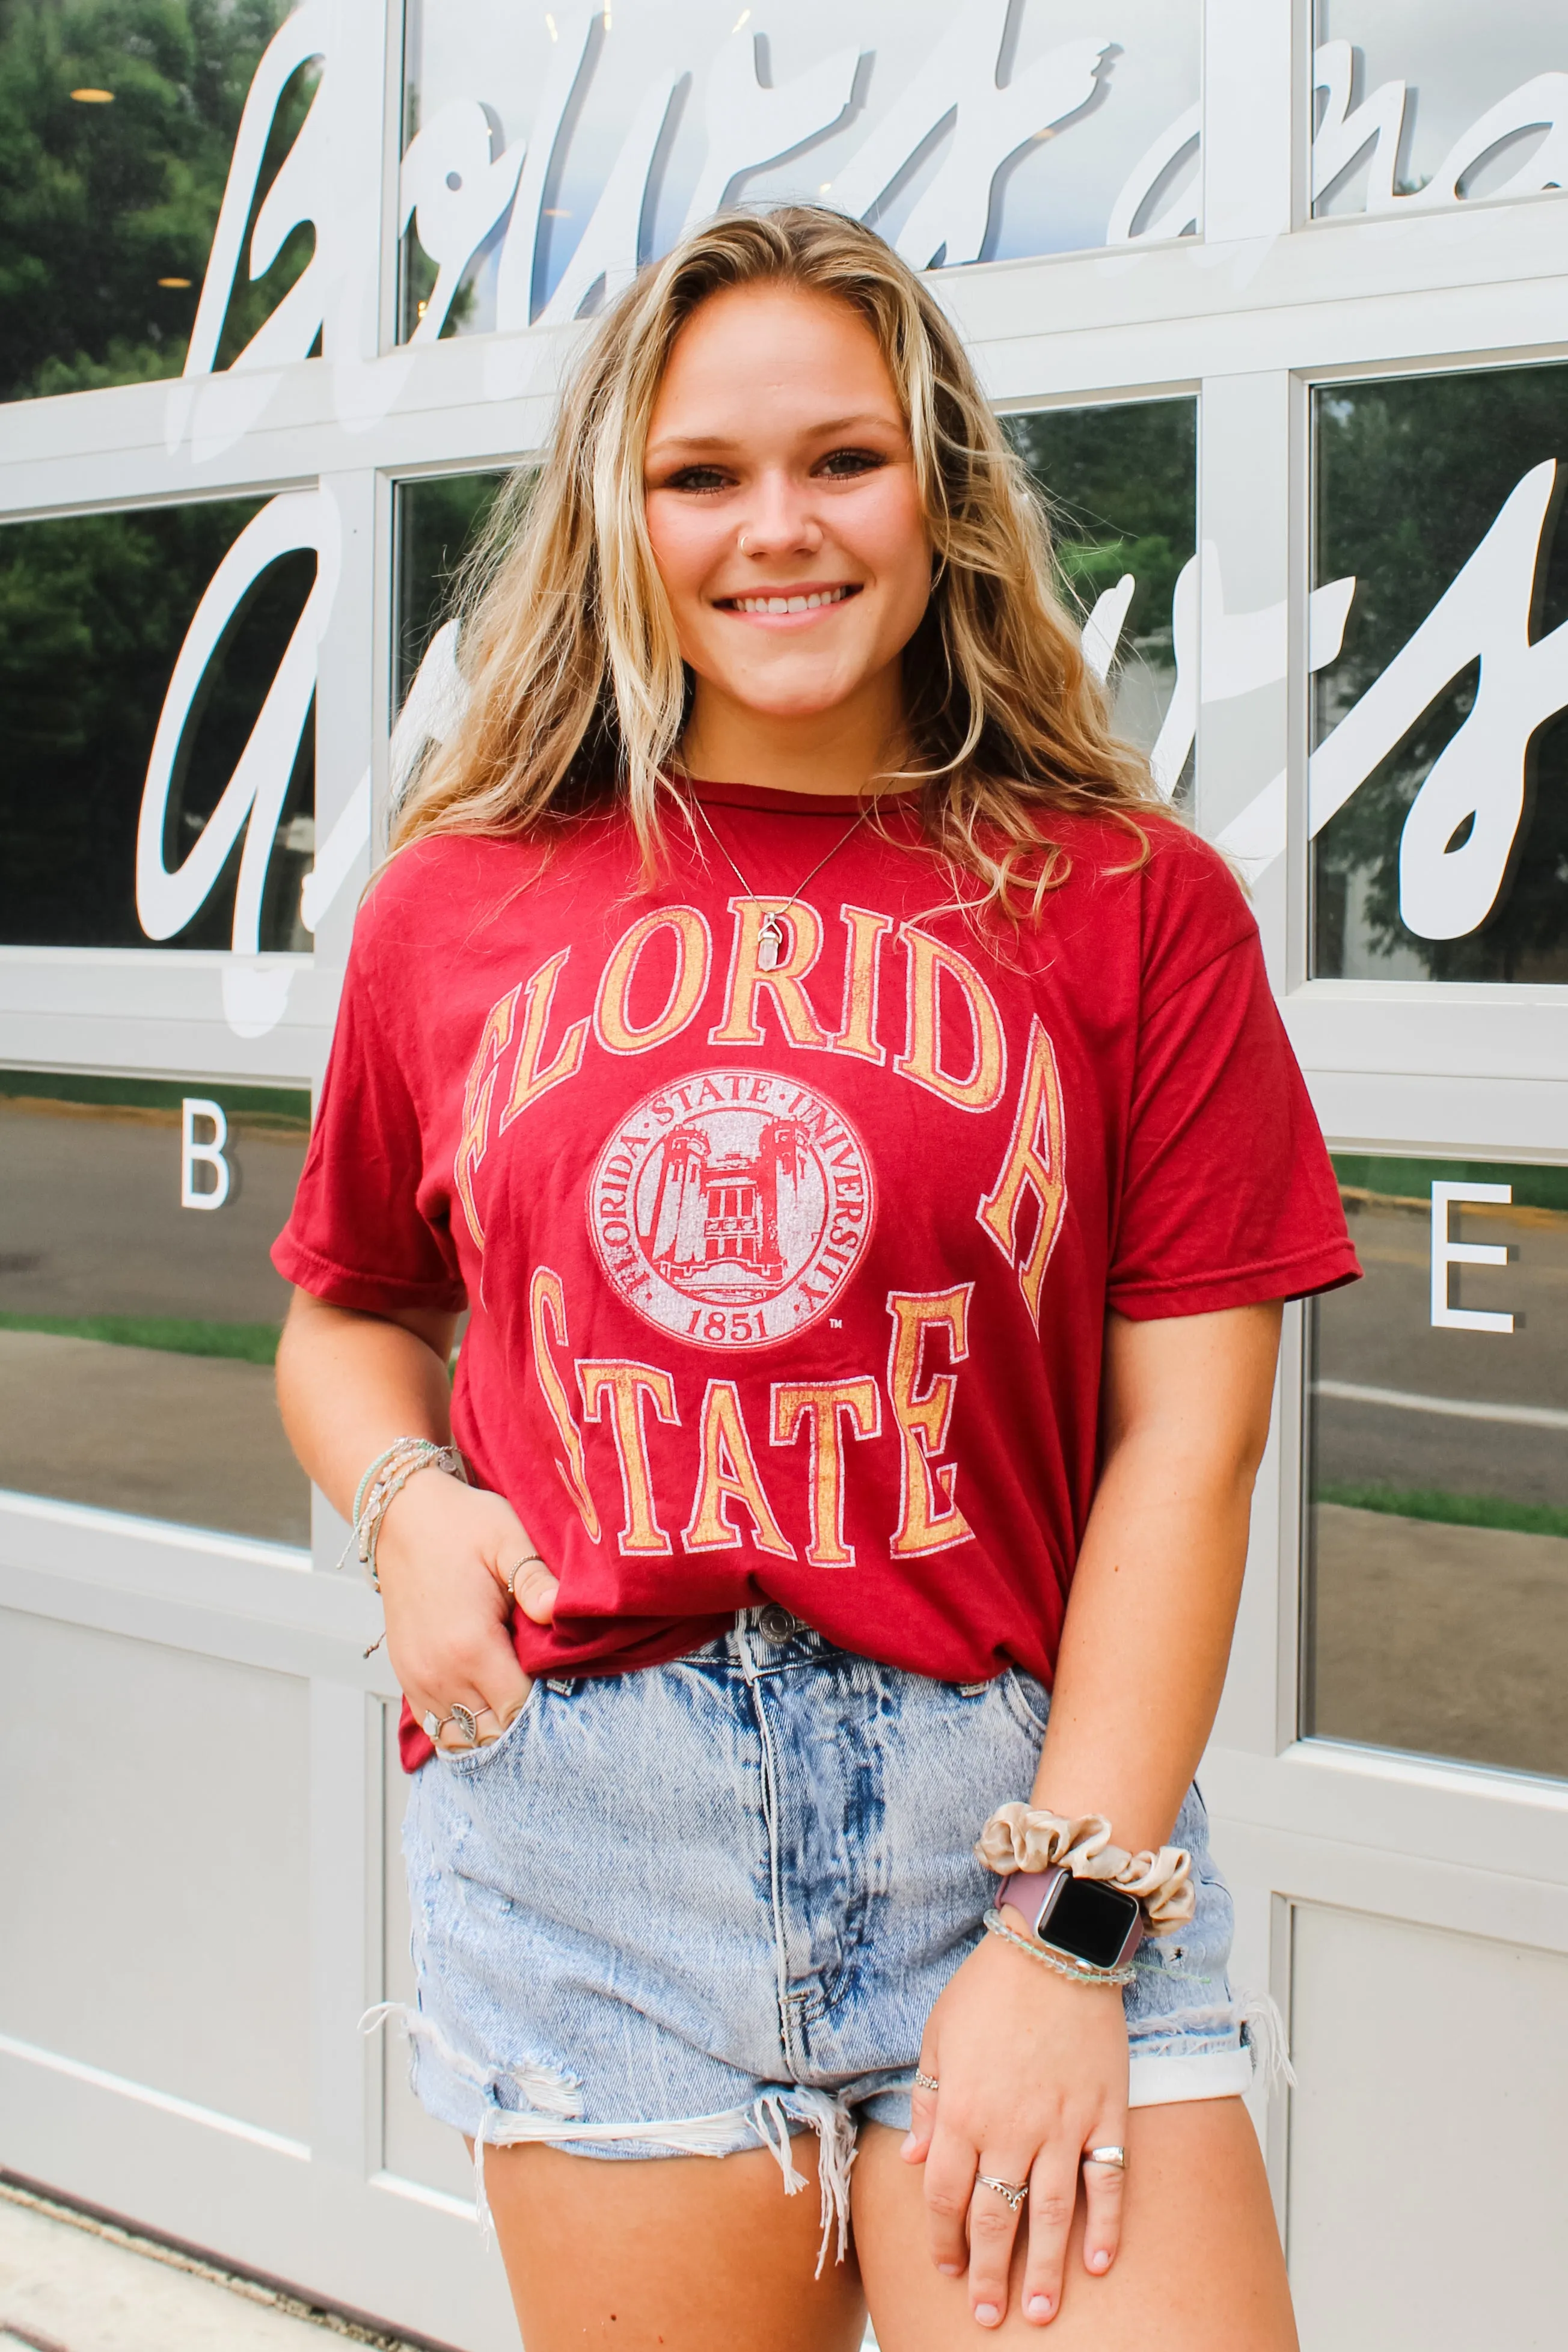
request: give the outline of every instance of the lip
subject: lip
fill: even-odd
[[[713,609],[731,618],[773,631],[792,631],[814,625],[854,600],[862,592],[863,583],[846,581],[766,583],[737,592],[732,596],[711,599]],[[802,602],[795,611],[765,612],[742,610],[741,597],[749,599],[790,600],[826,597],[832,601],[809,605]]]

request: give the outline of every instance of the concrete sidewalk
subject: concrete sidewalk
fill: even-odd
[[[0,2181],[0,2352],[345,2352],[349,2344],[372,2345],[383,2352],[401,2352],[400,2340],[330,2314],[314,2314],[290,2297],[86,2217],[68,2218],[67,2210]]]

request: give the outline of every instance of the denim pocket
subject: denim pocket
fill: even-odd
[[[1041,1683],[1016,1665],[1005,1670],[999,1681],[1004,1700],[1019,1727],[1037,1741],[1044,1740],[1050,1702],[1048,1693]]]

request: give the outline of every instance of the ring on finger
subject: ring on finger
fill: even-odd
[[[478,1745],[478,1717],[475,1712],[461,1703],[453,1701],[451,1705],[450,1720],[462,1732],[466,1745]]]
[[[1122,2171],[1127,2169],[1127,2157],[1125,2147],[1118,2144],[1110,2144],[1087,2149],[1081,2162],[1104,2165]]]
[[[1015,2214],[1018,2211],[1029,2194],[1029,2183],[1014,2184],[1008,2183],[996,2177],[981,2174],[976,2176],[976,2186],[990,2189],[1003,2198]]]
[[[936,2078],[917,2068],[913,2078],[915,2087],[923,2092],[933,2095],[939,2092],[940,2084]]]
[[[434,1709],[425,1711],[422,1720],[422,1727],[426,1737],[434,1743],[438,1740],[440,1732],[444,1727],[446,1719],[439,1717]]]
[[[533,1565],[547,1566],[539,1554],[529,1554],[518,1560],[505,1577],[505,1589],[514,1607],[518,1605],[515,1586],[517,1576],[526,1568]]]

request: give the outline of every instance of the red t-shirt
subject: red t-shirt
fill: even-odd
[[[856,803],[714,784],[700,797],[747,887],[710,836],[670,827],[667,874],[646,894],[624,817],[588,819],[546,860],[528,844],[433,837],[397,857],[361,909],[318,1117],[293,1214],[273,1254],[281,1274],[320,1297],[359,1310],[472,1307],[453,1391],[453,1430],[479,1484],[506,1495],[561,1582],[552,1626],[517,1621],[517,1655],[530,1674],[610,1671],[671,1659],[722,1631],[736,1611],[772,1598],[847,1648],[942,1679],[981,1680],[1014,1662],[1049,1683],[1072,1570],[1096,1486],[1103,1318],[1187,1315],[1324,1289],[1358,1274],[1325,1148],[1267,984],[1254,919],[1223,861],[1172,821],[1153,820],[1145,866],[1123,827],[1100,818],[1055,822],[1073,869],[1029,929],[977,930],[931,857],[853,824]],[[885,823],[912,843],[917,815],[900,807]],[[405,1714],[405,1761],[429,1753]]]

